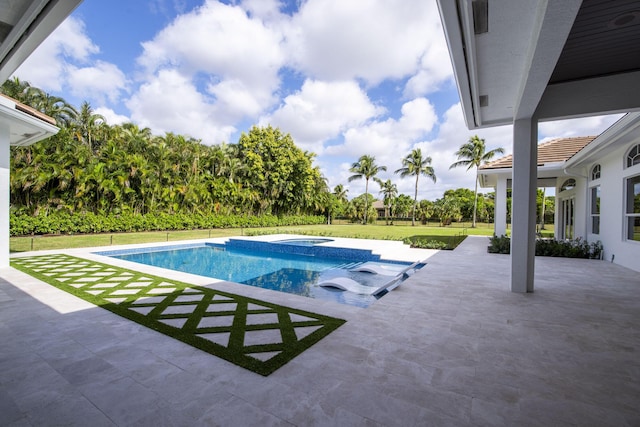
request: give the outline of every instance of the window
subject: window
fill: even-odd
[[[630,240],[640,241],[640,175],[637,175],[626,179],[626,214],[625,214],[627,221],[627,239]]]
[[[640,164],[640,144],[637,144],[628,152],[626,160],[626,167],[630,167],[635,165]]]
[[[601,168],[600,164],[597,164],[593,166],[591,174],[591,180],[595,180],[600,179],[601,175]]]
[[[576,183],[575,179],[571,178],[571,179],[566,180],[561,187],[560,192],[561,192],[574,189],[576,185]]]
[[[591,230],[592,234],[600,234],[600,186],[596,186],[591,188]]]

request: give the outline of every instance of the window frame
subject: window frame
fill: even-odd
[[[640,143],[638,143],[629,148],[626,153],[625,157],[624,162],[625,169],[633,167],[640,164]],[[632,157],[632,152],[636,151],[635,152]]]
[[[600,234],[600,230],[601,198],[601,185],[596,185],[591,187],[590,188],[590,206],[591,228],[591,234],[598,235]]]
[[[635,222],[640,221],[640,206],[636,207],[636,198],[640,197],[640,178],[640,174],[636,174],[625,177],[624,180],[625,185],[624,188],[624,214],[625,222],[624,220],[625,228],[624,232],[625,240],[627,241],[640,243],[640,234],[636,240],[635,236]],[[636,194],[635,189],[636,184],[639,188]]]
[[[575,189],[577,185],[577,181],[573,178],[569,178],[564,181],[560,187],[559,192],[560,193],[567,191],[571,191]],[[571,185],[571,187],[569,188],[565,188],[569,185]]]
[[[596,164],[592,167],[591,172],[591,180],[594,181],[599,180],[601,177],[601,166],[600,164]]]

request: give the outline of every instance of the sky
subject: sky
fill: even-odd
[[[343,183],[352,198],[364,192],[364,180],[348,181],[350,166],[364,154],[375,156],[376,163],[388,169],[377,177],[397,183],[399,192],[413,196],[414,178],[401,179],[394,171],[402,167],[400,160],[416,147],[431,158],[437,179],[436,183],[422,178],[418,198],[436,200],[448,189],[474,188],[474,173],[463,168],[449,169],[458,148],[474,135],[485,139],[488,150],[502,146],[507,154],[512,152],[512,126],[506,126],[470,131],[466,127],[435,0],[419,1],[395,0],[108,0],[85,0],[22,65],[13,75],[78,107],[85,101],[111,125],[132,122],[160,136],[169,131],[198,139],[205,144],[237,143],[241,134],[252,127],[272,125],[291,135],[298,147],[316,154],[315,164],[319,165],[331,188]],[[559,137],[598,135],[621,116],[617,115],[541,123],[539,129],[540,142]],[[369,192],[380,198],[378,184],[372,184]]]

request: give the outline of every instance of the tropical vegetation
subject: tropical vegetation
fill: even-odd
[[[204,145],[198,140],[178,134],[153,135],[149,128],[141,128],[132,123],[111,126],[85,102],[78,111],[59,98],[54,98],[18,79],[6,81],[2,88],[4,93],[56,119],[61,132],[45,141],[30,146],[11,148],[11,207],[13,215],[46,216],[61,213],[111,215],[154,215],[158,213],[190,215],[321,215],[327,210],[329,190],[318,166],[313,165],[314,154],[298,149],[290,135],[270,126],[253,128],[247,133],[242,134],[237,144]]]
[[[558,240],[554,239],[536,238],[535,256],[540,256],[595,259],[601,259],[603,251],[603,247],[601,241],[589,242],[583,239],[579,238],[572,240]],[[488,247],[488,252],[498,254],[510,254],[510,238],[507,236],[494,236],[490,240],[490,244]]]
[[[412,212],[412,225],[415,226],[416,209],[418,201],[417,201],[419,177],[422,175],[431,179],[435,184],[436,180],[436,176],[433,167],[430,165],[432,160],[430,156],[423,157],[422,153],[420,148],[416,148],[402,160],[402,165],[403,167],[395,171],[395,173],[400,173],[400,177],[415,176],[415,188]]]
[[[486,147],[485,140],[476,135],[469,138],[468,142],[462,145],[456,153],[455,153],[459,160],[450,166],[450,169],[462,166],[466,166],[468,170],[474,167],[476,172],[475,181],[475,191],[472,227],[476,227],[478,187],[479,171],[479,167],[492,159],[495,155],[504,153],[504,149],[499,147],[486,152]]]
[[[61,132],[47,140],[30,146],[11,148],[11,236],[66,233],[100,233],[202,229],[234,227],[278,227],[295,225],[330,224],[337,217],[354,223],[371,224],[384,214],[386,225],[393,225],[395,220],[410,218],[413,227],[418,219],[424,224],[434,220],[442,227],[473,217],[473,228],[477,221],[489,222],[493,220],[494,194],[480,195],[477,190],[478,167],[503,149],[485,151],[484,140],[474,136],[457,153],[459,161],[450,166],[476,166],[476,192],[463,188],[447,191],[436,201],[418,200],[418,190],[421,176],[437,182],[432,160],[417,147],[402,159],[402,167],[394,172],[402,178],[415,176],[413,197],[399,193],[397,184],[390,179],[378,178],[387,168],[376,163],[375,157],[365,154],[350,166],[348,181],[365,179],[365,192],[349,199],[347,187],[339,183],[331,191],[315,160],[315,154],[298,148],[290,135],[273,126],[253,127],[236,142],[208,146],[189,136],[170,133],[155,136],[151,129],[131,123],[111,125],[86,102],[77,108],[15,77],[5,82],[0,89],[5,94],[54,118]],[[553,219],[553,199],[539,192],[540,219],[549,222]],[[379,213],[373,204],[376,199],[370,192],[369,183],[371,179],[379,185],[384,211]]]
[[[365,196],[364,200],[365,202],[364,209],[363,224],[367,224],[367,216],[369,208],[369,199],[368,186],[370,178],[375,178],[378,173],[387,170],[386,166],[380,166],[375,163],[375,157],[367,155],[362,155],[358,161],[354,162],[349,170],[353,174],[348,179],[349,182],[364,178],[365,180]]]
[[[397,197],[398,193],[397,185],[393,183],[390,179],[383,181],[377,178],[376,181],[380,186],[380,193],[383,197],[383,201],[385,209],[385,221],[386,225],[389,225],[389,218],[390,214],[393,215],[392,210],[394,203],[395,198]]]

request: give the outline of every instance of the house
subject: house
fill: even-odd
[[[383,201],[379,200],[377,200],[372,203],[372,207],[376,210],[378,219],[379,218],[385,218],[385,213],[386,209]]]
[[[538,122],[616,113],[640,112],[640,14],[636,0],[437,0],[466,124],[469,130],[502,125],[513,125],[512,185],[513,189],[510,287],[513,292],[534,292],[536,193],[538,185]],[[605,244],[608,258],[615,254],[614,261],[631,265],[616,248],[633,249],[627,259],[637,258],[636,241],[629,238],[629,224],[638,225],[636,207],[628,208],[635,193],[637,165],[623,166],[629,161],[634,164],[636,149],[630,135],[616,128],[632,129],[633,116],[627,116],[611,133],[605,131],[591,148],[585,148],[566,162],[566,171],[574,175],[575,185],[561,183],[557,195],[569,216],[579,206],[588,203],[584,188],[594,188],[597,195],[598,180],[590,179],[588,168],[600,164],[600,193],[603,198],[604,181],[618,179],[617,189],[613,183],[606,185],[619,194],[614,198],[622,203],[606,209],[616,208],[620,217],[615,223],[604,225],[604,208],[601,213],[599,239]],[[611,167],[617,160],[622,165],[605,178],[603,166]],[[575,233],[586,228],[577,221],[587,222],[575,216]],[[611,243],[616,237],[625,241],[615,245]]]
[[[537,188],[543,188],[556,187],[559,180],[563,182],[567,178],[563,171],[564,163],[593,140],[594,136],[588,137],[560,138],[538,145],[537,164]],[[479,182],[482,188],[490,187],[495,189],[495,195],[494,234],[499,236],[507,234],[507,189],[511,189],[513,168],[513,155],[507,155],[479,167]]]
[[[558,239],[582,239],[591,242],[599,241],[603,243],[605,259],[640,272],[640,212],[636,212],[640,204],[640,113],[629,113],[600,135],[583,137],[559,138],[538,145],[537,166],[537,188],[554,188],[556,196],[554,231],[554,237]],[[481,166],[479,176],[480,186],[494,188],[496,193],[495,235],[506,235],[507,223],[506,193],[512,182],[513,158],[508,155]]]
[[[82,0],[23,0],[11,2],[4,2],[0,10],[0,82],[4,82],[36,48],[75,8]],[[10,146],[23,146],[32,144],[53,135],[59,131],[54,121],[38,112],[7,97],[0,97],[0,268],[9,266],[9,232]]]

